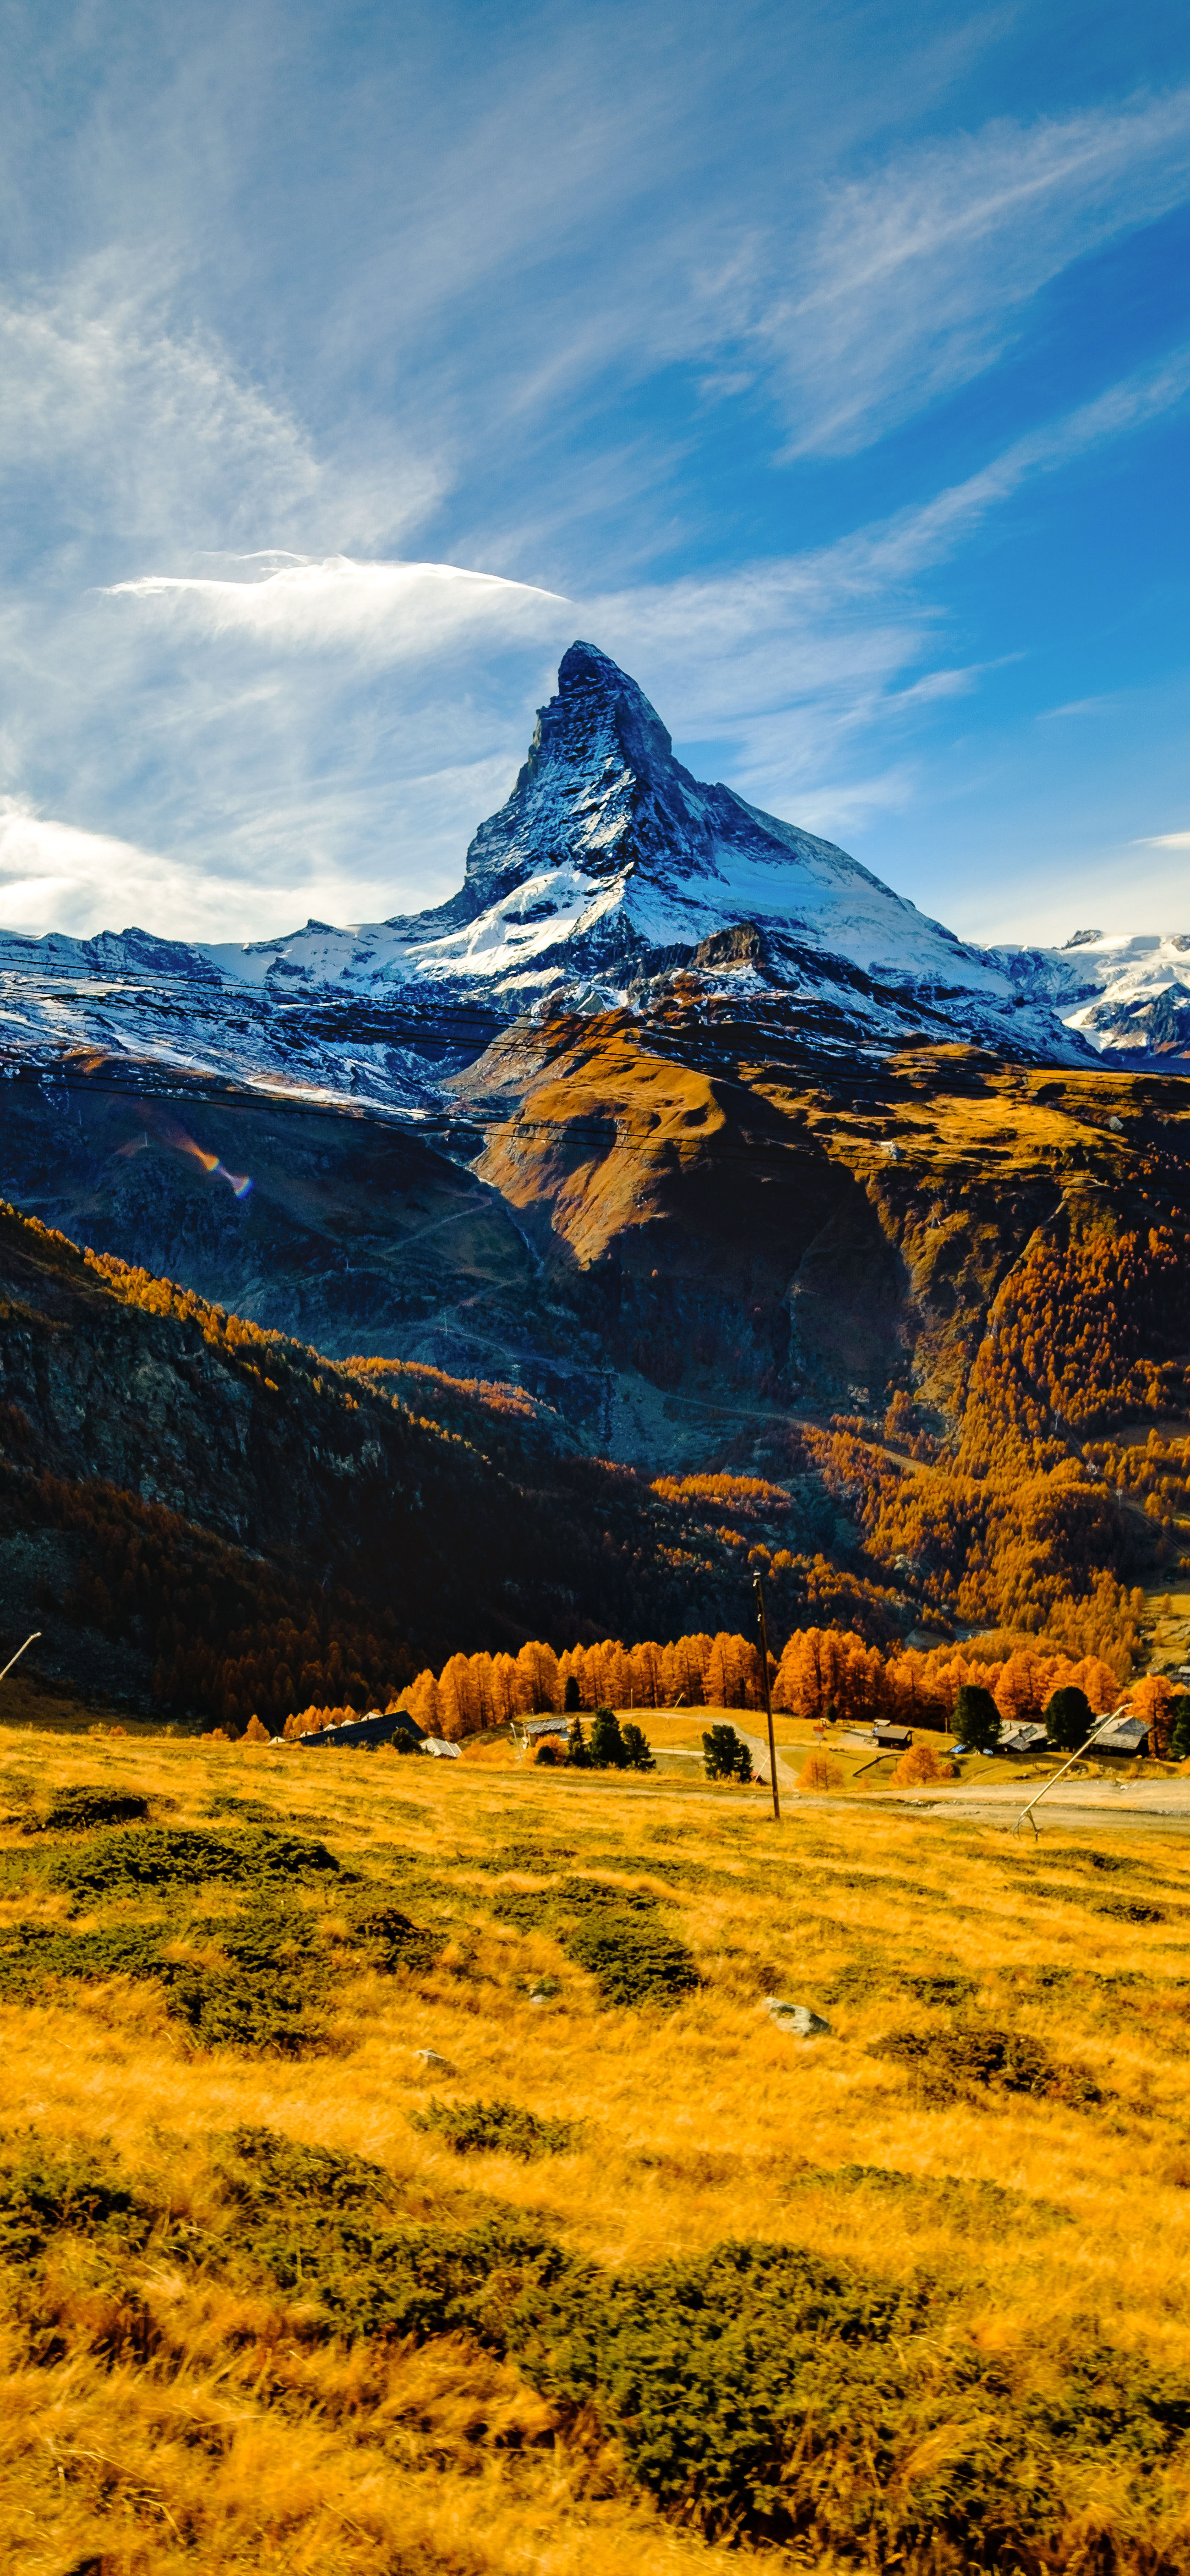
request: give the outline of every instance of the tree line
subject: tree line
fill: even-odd
[[[453,1655],[437,1674],[428,1667],[387,1703],[390,1712],[408,1713],[422,1730],[456,1742],[534,1717],[583,1714],[608,1706],[628,1714],[679,1707],[759,1711],[765,1703],[758,1645],[745,1633],[701,1633],[629,1646],[615,1638],[557,1653],[547,1641],[531,1641],[513,1655]],[[950,1732],[960,1692],[973,1684],[988,1690],[1005,1725],[1040,1719],[1057,1691],[1076,1688],[1094,1714],[1107,1714],[1120,1700],[1120,1681],[1114,1668],[1096,1655],[1073,1657],[1052,1641],[998,1634],[920,1651],[901,1644],[885,1652],[853,1631],[815,1626],[793,1631],[779,1657],[770,1654],[770,1686],[773,1708],[812,1722],[867,1728],[885,1721],[938,1732]],[[292,1717],[284,1730],[292,1738],[355,1714],[345,1706],[313,1705]],[[1175,1694],[1159,1680],[1144,1680],[1131,1694],[1147,1723]]]

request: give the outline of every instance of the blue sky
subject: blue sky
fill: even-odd
[[[393,914],[452,891],[471,831],[509,787],[562,649],[581,634],[639,678],[692,768],[833,839],[968,938],[1064,940],[1076,928],[1190,930],[1186,425],[1190,380],[1190,26],[1183,7],[776,5],[557,0],[557,6],[156,4],[0,5],[0,474],[0,922],[27,929],[144,926],[212,939]]]

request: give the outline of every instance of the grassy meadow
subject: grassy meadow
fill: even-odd
[[[43,2576],[138,2576],[192,2568],[348,2576],[646,2576],[747,2550],[796,2568],[1175,2574],[1190,2565],[1190,1849],[1111,1821],[1094,1843],[1047,1826],[1037,1847],[951,1817],[792,1799],[778,1828],[761,1793],[687,1781],[124,1737],[70,1738],[11,1726],[0,1732],[0,2280],[5,2386],[0,2418],[0,2567]],[[805,2040],[774,2024],[765,1997],[809,2003],[831,2032]]]

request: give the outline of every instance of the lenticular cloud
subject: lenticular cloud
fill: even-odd
[[[151,574],[109,586],[106,596],[158,603],[211,633],[244,635],[274,647],[377,646],[390,654],[434,652],[486,628],[508,636],[552,635],[558,611],[568,604],[556,593],[462,567],[431,563],[363,562],[337,555],[318,561],[296,558],[245,558],[246,566],[267,562],[272,568],[235,578]]]

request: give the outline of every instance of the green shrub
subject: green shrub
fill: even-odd
[[[951,2232],[981,2234],[1002,2232],[1005,2227],[1040,2226],[1075,2223],[1069,2210],[1029,2194],[974,2177],[910,2173],[849,2163],[837,2168],[805,2168],[790,2177],[789,2191],[828,2189],[842,2194],[890,2195],[902,2203],[919,2203],[925,2224],[943,2222]]]
[[[122,1824],[146,1818],[149,1812],[149,1798],[138,1793],[82,1785],[58,1791],[45,1817],[31,1816],[24,1821],[21,1829],[26,1834],[91,1831],[98,1827]]]
[[[158,1979],[162,1974],[160,1947],[170,1928],[162,1920],[79,1934],[42,1922],[8,1923],[0,1934],[0,1999],[9,2002],[28,2002],[56,1981],[98,1982],[117,1975]]]
[[[941,1973],[917,1975],[898,1971],[897,1984],[919,2002],[928,2006],[962,2008],[972,2001],[977,1991],[976,1980],[961,1975]]]
[[[268,2224],[293,2207],[309,2208],[318,2218],[334,2221],[349,2213],[393,2209],[396,2187],[384,2167],[349,2152],[309,2145],[264,2127],[245,2125],[214,2140],[216,2160],[229,2199],[255,2222]]]
[[[151,2230],[152,2220],[134,2189],[114,2164],[89,2150],[71,2150],[47,2143],[34,2131],[3,2144],[3,2171],[0,2175],[0,2259],[27,2265],[38,2259],[58,2232],[87,2236],[106,2231],[121,2245],[140,2247]]]
[[[404,1969],[422,1971],[431,1964],[441,1945],[441,1937],[412,1922],[397,1906],[366,1902],[353,1914],[352,1929],[355,1938],[369,1946],[373,1963],[389,1973]]]
[[[637,2007],[650,2004],[671,2005],[699,1983],[693,1958],[682,1943],[651,1922],[642,1922],[638,1913],[610,1909],[594,1912],[560,1935],[563,1947],[574,1962],[597,1977],[602,2002],[614,2007]]]
[[[232,1838],[199,1829],[146,1828],[94,1835],[85,1848],[56,1855],[48,1869],[50,1884],[68,1890],[76,1899],[92,1901],[105,1895],[216,1882],[247,1888],[265,1881],[301,1881],[339,1872],[339,1864],[323,1844],[267,1829],[253,1830]]]
[[[539,1927],[562,1930],[574,1917],[605,1913],[609,1908],[618,1911],[655,1912],[660,1901],[651,1890],[595,1878],[565,1877],[557,1887],[541,1887],[530,1890],[511,1889],[498,1891],[491,1910],[498,1919],[511,1922],[523,1930]]]
[[[493,1905],[492,1912],[522,1929],[541,1928],[552,1931],[569,1957],[597,1977],[602,2001],[616,2007],[672,2003],[699,1983],[693,1959],[682,1943],[655,1921],[660,1902],[653,1891],[620,1882],[569,1876],[555,1888],[501,1891]]]
[[[1101,2093],[1086,2068],[1053,2060],[1039,2043],[1026,2034],[990,2024],[965,2024],[957,2029],[937,2030],[908,2029],[892,2033],[871,2046],[871,2054],[911,2068],[926,2098],[942,2102],[973,2093],[973,2088],[988,2088],[1057,2099],[1084,2107],[1100,2102]]]
[[[577,2409],[590,2406],[620,2445],[630,2471],[664,2508],[695,2520],[708,2535],[789,2536],[796,2503],[835,2482],[814,2473],[818,2462],[854,2432],[856,2453],[870,2452],[896,2383],[897,2363],[890,2348],[920,2322],[924,2301],[831,2270],[814,2257],[787,2247],[729,2243],[689,2262],[667,2264],[633,2278],[600,2281],[580,2306],[572,2294],[531,2330],[521,2351],[545,2393]],[[864,2521],[874,2525],[874,2497],[865,2500]],[[827,2542],[836,2536],[820,2524],[815,2536]]]
[[[503,2353],[519,2340],[521,2307],[535,2314],[565,2280],[581,2298],[581,2283],[598,2277],[529,2223],[498,2219],[465,2231],[401,2225],[396,2218],[392,2177],[366,2159],[301,2145],[269,2130],[244,2127],[214,2145],[230,2213],[229,2250],[261,2265],[281,2288],[317,2298],[330,2331],[424,2339],[463,2332]]]
[[[655,1768],[654,1755],[642,1728],[631,1720],[622,1727],[621,1736],[626,1766],[645,1773]]]
[[[582,1769],[590,1767],[591,1758],[580,1714],[575,1713],[568,1731],[567,1744],[567,1759],[571,1767]]]
[[[206,1942],[218,1942],[224,1960],[215,1965],[168,1956],[179,1927],[166,1922],[128,1923],[80,1934],[38,1923],[9,1925],[0,1938],[0,1998],[27,2002],[57,1982],[97,1983],[119,1975],[160,1987],[170,2016],[184,2023],[202,2048],[227,2046],[292,2055],[305,2054],[323,2044],[322,2026],[308,2015],[327,1984],[327,1969],[320,1949],[311,1949],[307,1920],[294,1912],[255,1909],[229,1923],[206,1923],[195,1928]]]
[[[1190,1758],[1190,1693],[1182,1692],[1174,1695],[1169,1705],[1169,1715],[1172,1725],[1172,1742],[1171,1747],[1173,1758],[1180,1761]]]
[[[419,2131],[441,2135],[455,2153],[504,2152],[526,2161],[540,2156],[568,2152],[576,2143],[579,2133],[574,2124],[559,2120],[542,2120],[524,2106],[506,2101],[442,2103],[435,2099],[423,2108],[409,2113],[410,2124]]]
[[[609,1911],[636,1915],[655,1914],[661,1902],[652,1890],[621,1881],[611,1881],[589,1877],[568,1876],[563,1878],[553,1897],[553,1904],[570,1918],[600,1916]]]

